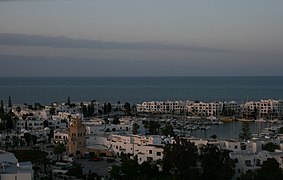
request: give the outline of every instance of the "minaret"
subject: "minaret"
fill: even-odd
[[[72,117],[71,122],[70,128],[69,129],[68,146],[69,154],[73,154],[75,156],[81,153],[83,148],[84,148],[86,144],[85,139],[86,132],[85,125],[82,124],[81,118],[77,117]]]

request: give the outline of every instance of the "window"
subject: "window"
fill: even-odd
[[[251,166],[251,160],[246,160],[245,163],[246,166]]]
[[[242,143],[241,144],[241,150],[246,150],[246,144]]]
[[[157,152],[156,154],[157,156],[161,156],[161,152]]]
[[[234,148],[235,149],[237,149],[238,148],[236,144]]]
[[[147,157],[147,161],[150,162],[154,159],[151,157]]]
[[[261,159],[257,159],[256,162],[256,166],[260,166],[261,165],[260,160]]]
[[[149,154],[152,154],[152,150],[149,150]]]

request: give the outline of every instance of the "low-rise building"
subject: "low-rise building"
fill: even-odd
[[[4,151],[0,150],[0,179],[3,180],[9,180],[13,179],[24,180],[33,180],[34,178],[34,173],[33,171],[31,162],[20,162],[20,164],[12,152],[11,153]]]

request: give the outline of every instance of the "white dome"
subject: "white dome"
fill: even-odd
[[[28,130],[24,130],[23,134],[24,133],[30,133],[30,131]]]
[[[47,131],[51,129],[49,127],[45,127],[44,130],[45,131]]]

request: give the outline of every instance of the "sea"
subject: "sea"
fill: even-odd
[[[11,95],[12,103],[17,104],[34,104],[35,102],[47,105],[53,102],[66,102],[69,95],[72,102],[79,102],[95,100],[101,103],[108,102],[113,103],[122,102],[120,103],[128,102],[131,104],[141,103],[145,101],[188,100],[195,100],[207,102],[216,101],[229,101],[233,100],[239,103],[243,103],[247,101],[255,101],[263,99],[283,99],[283,76],[253,77],[240,77],[0,77],[0,98],[6,103],[8,103],[8,97]],[[220,134],[221,136],[234,137],[234,133],[238,135],[240,125],[230,123],[219,126],[217,128],[213,127],[205,133],[201,132],[196,136],[208,136],[212,134]],[[251,126],[254,133],[259,130],[257,126]],[[214,128],[213,132],[209,132]]]

